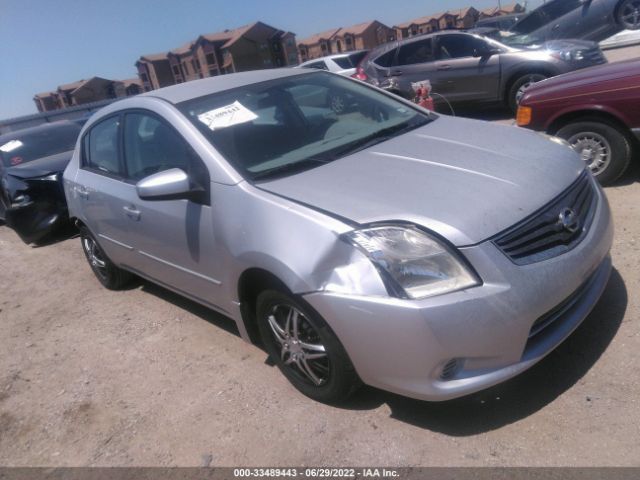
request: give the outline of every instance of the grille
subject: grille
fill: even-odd
[[[592,222],[597,200],[595,188],[589,174],[585,171],[575,183],[556,199],[528,219],[500,235],[494,240],[494,244],[517,265],[526,265],[549,259],[565,253],[575,247],[586,234]]]
[[[596,47],[585,51],[584,54],[584,59],[594,63],[603,63],[605,62],[605,58],[600,48]]]

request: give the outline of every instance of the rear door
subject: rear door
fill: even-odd
[[[436,57],[437,88],[434,84],[434,92],[444,96],[449,102],[494,101],[498,99],[500,79],[500,54],[494,54],[490,55],[486,54],[492,47],[484,40],[469,34],[457,33],[437,35]]]
[[[124,171],[119,146],[121,132],[122,116],[118,114],[106,118],[95,124],[84,135],[82,140],[80,166],[76,176],[74,188],[79,200],[79,208],[83,219],[109,258],[117,264],[130,266],[133,259],[133,242],[128,220],[123,209],[126,205],[125,199],[131,194],[131,187],[124,180]]]
[[[441,78],[436,69],[433,37],[428,37],[401,44],[397,52],[395,64],[390,68],[389,73],[390,77],[396,80],[399,85],[401,90],[405,92],[412,92],[412,83],[417,83],[426,80],[431,82],[434,91],[439,92]]]

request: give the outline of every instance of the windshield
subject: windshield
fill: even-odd
[[[21,134],[19,130],[13,135],[4,135],[0,147],[0,157],[4,166],[8,167],[20,165],[41,158],[72,150],[74,147],[81,128],[78,124],[66,124],[62,125],[54,125],[34,131]]]
[[[317,72],[250,85],[180,103],[177,107],[188,117],[226,159],[247,178],[255,180],[287,175],[322,165],[430,122],[431,117],[368,86],[324,72]]]

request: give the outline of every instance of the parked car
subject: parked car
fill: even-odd
[[[507,31],[511,29],[518,21],[523,19],[526,15],[526,13],[515,13],[517,14],[502,15],[493,17],[489,17],[479,20],[475,23],[474,28],[483,28],[494,29],[503,31]]]
[[[406,98],[413,96],[412,83],[429,79],[436,94],[436,106],[444,98],[452,104],[494,103],[503,102],[515,112],[524,90],[537,81],[563,73],[607,62],[598,45],[592,42],[567,40],[548,42],[536,49],[513,48],[489,38],[463,32],[441,32],[387,44],[372,51],[359,66],[355,77],[384,88],[391,81],[398,85],[397,93]]]
[[[560,39],[582,39],[596,41],[600,41],[622,30],[629,29],[633,30],[640,29],[640,0],[551,0],[532,11],[524,18],[511,27],[510,32],[516,35],[511,40],[516,44],[542,43],[549,40]]]
[[[62,173],[70,160],[82,125],[86,121],[60,121],[4,134],[0,138],[0,219],[5,220],[8,226],[16,231],[22,240],[28,243],[36,242],[49,235],[68,221],[66,202],[62,185]]]
[[[418,399],[445,400],[486,388],[528,369],[563,341],[582,321],[600,297],[609,277],[612,227],[607,199],[578,156],[565,146],[533,132],[472,120],[440,116],[364,83],[330,73],[299,68],[240,73],[199,80],[124,99],[102,109],[86,124],[63,180],[71,214],[80,227],[82,248],[96,277],[106,288],[120,288],[133,272],[233,318],[244,340],[261,340],[276,365],[298,390],[319,401],[336,401],[349,395],[361,382]],[[358,99],[359,109],[339,116],[318,99],[336,90]]]
[[[519,126],[548,133],[566,139],[587,164],[592,172],[602,184],[609,185],[622,176],[630,164],[634,148],[640,138],[640,59],[593,68],[587,71],[568,74],[536,84],[524,94],[516,119]]]
[[[311,68],[328,71],[346,76],[350,76],[354,74],[358,65],[368,52],[368,50],[360,50],[351,52],[335,54],[307,61],[297,66],[296,68]]]

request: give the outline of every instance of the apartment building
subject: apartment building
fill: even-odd
[[[371,49],[386,42],[393,41],[396,37],[395,30],[376,20],[346,27],[335,28],[324,32],[319,33],[298,42],[298,52],[301,63],[311,59],[342,52],[366,49]]]
[[[501,15],[525,12],[525,7],[519,3],[512,4],[500,7],[496,6],[482,10],[478,10],[474,7],[470,7],[442,12],[422,17],[398,24],[393,27],[398,39],[402,39],[443,30],[454,29],[463,29],[472,28],[479,19]]]
[[[136,62],[139,75],[146,91],[166,86],[223,74],[256,69],[282,67],[297,64],[297,54],[295,34],[272,27],[258,20],[252,24],[229,30],[201,35],[196,39],[168,52],[143,56]]]
[[[113,99],[137,94],[142,92],[142,86],[137,78],[124,80],[112,80],[95,76],[85,80],[85,79],[70,83],[58,86],[56,90],[37,94],[34,97],[34,101],[39,112],[45,112],[94,102],[102,100]]]

